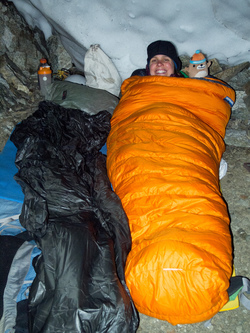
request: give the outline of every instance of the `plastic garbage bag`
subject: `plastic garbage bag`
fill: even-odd
[[[119,199],[112,190],[106,172],[106,157],[99,151],[104,144],[110,129],[110,113],[103,111],[93,116],[76,109],[67,109],[53,103],[44,101],[39,104],[39,109],[31,116],[16,126],[11,138],[17,148],[16,165],[18,169],[15,179],[21,186],[24,193],[24,202],[20,219],[21,224],[33,235],[42,252],[35,263],[36,277],[30,290],[29,309],[29,332],[71,333],[78,332],[136,332],[138,325],[138,315],[125,283],[124,272],[125,261],[131,245],[131,241],[127,218],[123,210]]]

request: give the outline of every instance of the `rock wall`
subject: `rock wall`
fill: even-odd
[[[54,35],[46,42],[43,32],[37,28],[31,29],[23,18],[16,9],[12,2],[2,1],[0,4],[0,149],[1,151],[14,126],[28,115],[35,111],[37,103],[42,99],[38,88],[37,73],[40,58],[46,58],[55,72],[63,67],[70,68],[72,65],[71,58],[63,47],[58,36]]]

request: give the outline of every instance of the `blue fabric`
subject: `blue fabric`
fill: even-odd
[[[9,201],[13,201],[23,203],[24,195],[19,184],[14,180],[14,176],[18,170],[15,165],[15,161],[17,149],[14,145],[9,138],[4,148],[0,154],[0,199],[4,199]],[[107,155],[107,148],[106,143],[100,150],[103,154]],[[0,200],[0,204],[4,203]]]
[[[0,198],[13,201],[19,202],[23,202],[24,198],[23,193],[19,184],[17,184],[13,177],[17,172],[18,170],[15,165],[15,160],[17,149],[13,143],[12,143],[9,138],[3,150],[0,154]]]
[[[15,165],[15,161],[17,149],[13,143],[12,143],[9,138],[3,150],[0,154],[0,198],[13,201],[20,202],[22,203],[24,199],[24,195],[19,184],[14,180],[14,176],[18,170]],[[107,155],[107,148],[106,143],[100,150],[103,154]]]
[[[106,144],[101,148],[100,152],[106,155],[107,155],[107,145]]]
[[[34,246],[33,250],[31,254],[30,260],[30,264],[28,272],[24,280],[21,288],[18,295],[17,294],[16,302],[27,299],[29,294],[29,289],[36,275],[35,269],[34,268],[32,264],[33,259],[41,253],[41,250],[37,248],[35,241],[30,241],[29,244],[33,244]]]
[[[22,206],[22,204],[12,200],[8,200],[2,199],[0,197],[0,236],[4,236],[8,235],[10,236],[14,236],[26,230],[25,228],[21,226],[19,219],[19,216],[21,212]]]

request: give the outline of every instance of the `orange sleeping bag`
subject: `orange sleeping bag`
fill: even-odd
[[[225,146],[223,139],[235,96],[234,90],[221,81],[214,79],[197,79],[149,76],[143,77],[134,76],[122,82],[122,97],[114,112],[111,122],[111,130],[107,142],[107,166],[108,174],[114,190],[120,198],[124,209],[128,217],[132,238],[132,248],[127,259],[126,270],[126,281],[135,305],[140,312],[169,322],[174,325],[193,323],[207,320],[214,316],[228,300],[227,290],[232,272],[232,244],[227,206],[220,191],[219,180],[219,165]]]

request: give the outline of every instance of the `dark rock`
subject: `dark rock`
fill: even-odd
[[[245,87],[243,87],[247,95],[250,95],[250,81],[249,81],[243,86]]]
[[[47,43],[42,31],[37,28],[31,29],[24,19],[19,13],[12,2],[6,1],[1,1],[0,4],[0,125],[1,140],[0,149],[2,149],[12,130],[15,124],[34,112],[39,102],[42,98],[38,88],[37,72],[40,58],[45,58],[54,66],[56,70],[62,67],[71,66],[71,60],[69,56],[62,46],[58,36],[52,36]]]
[[[49,50],[49,54],[50,64],[53,71],[53,73],[55,73],[63,68],[64,68],[68,69],[72,67],[72,60],[70,56],[66,51],[61,42],[59,36],[55,35],[52,35],[47,41],[48,48]]]
[[[209,73],[212,75],[216,76],[217,78],[217,75],[216,74],[221,72],[222,70],[222,68],[217,59],[213,58],[214,59],[210,59],[211,63],[211,65],[209,69]]]
[[[249,68],[250,62],[245,62],[240,64],[226,69],[221,72],[215,74],[215,75],[217,78],[227,82],[237,75],[240,72],[245,69]]]

